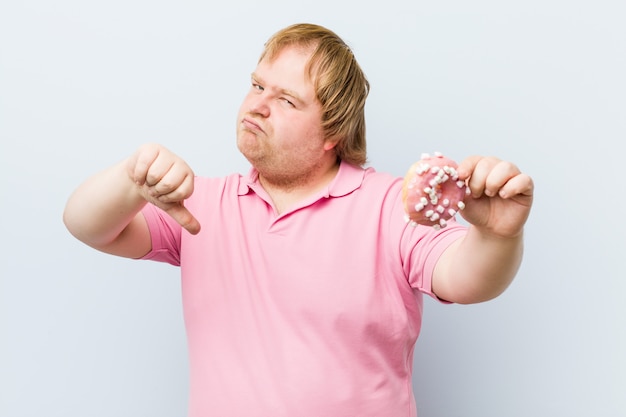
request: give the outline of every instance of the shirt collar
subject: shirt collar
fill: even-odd
[[[339,169],[336,176],[329,184],[326,190],[323,191],[324,197],[339,197],[344,196],[354,191],[360,187],[363,181],[365,170],[361,167],[341,161]],[[256,189],[261,187],[259,180],[259,172],[252,166],[247,175],[243,176],[238,188],[238,195],[246,195],[251,189]]]

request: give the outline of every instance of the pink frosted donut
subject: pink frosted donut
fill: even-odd
[[[437,229],[445,227],[448,220],[455,216],[457,212],[465,207],[463,201],[469,190],[464,181],[459,180],[456,169],[458,166],[455,162],[439,153],[433,155],[423,154],[420,160],[413,164],[405,175],[402,194],[402,198],[406,214],[406,220],[414,225],[418,224],[431,226]]]

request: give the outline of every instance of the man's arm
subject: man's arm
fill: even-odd
[[[487,301],[501,294],[510,285],[518,270],[523,256],[523,227],[529,215],[532,202],[534,185],[532,180],[528,175],[524,174],[513,164],[493,158],[486,158],[475,156],[465,160],[458,166],[459,178],[467,181],[472,194],[466,199],[465,209],[459,213],[471,224],[467,234],[449,247],[441,256],[435,268],[432,283],[433,291],[438,297],[448,301],[465,304]]]
[[[150,234],[144,218],[140,211],[145,204],[149,202],[161,208],[191,233],[199,233],[200,225],[193,215],[184,207],[183,201],[193,193],[194,173],[184,161],[163,147],[153,144],[143,146],[127,159],[91,177],[77,188],[68,200],[63,215],[64,222],[69,231],[78,239],[90,246],[101,251],[124,257],[138,258],[149,252],[151,248]]]

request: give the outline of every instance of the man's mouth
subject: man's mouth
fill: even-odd
[[[241,123],[245,129],[255,132],[264,132],[262,127],[255,121],[251,118],[247,117],[244,117]]]

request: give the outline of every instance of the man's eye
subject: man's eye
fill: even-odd
[[[295,107],[295,104],[286,98],[282,98],[283,102],[285,103],[291,107]]]
[[[263,91],[264,89],[261,85],[254,83],[252,84],[252,88],[259,91]]]

